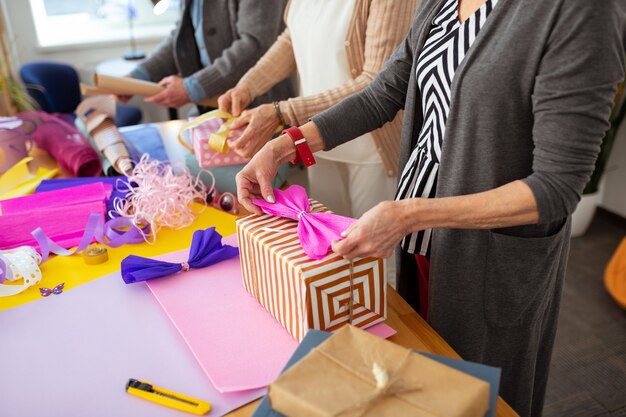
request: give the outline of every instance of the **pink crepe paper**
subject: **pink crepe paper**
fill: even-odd
[[[24,245],[28,245],[39,249],[38,244],[31,234],[37,227],[41,227],[47,236],[63,247],[71,247],[78,244],[85,230],[90,214],[94,213],[98,214],[103,218],[106,211],[105,202],[111,191],[111,187],[100,183],[85,185],[47,192],[1,201],[0,206],[2,213],[0,217],[0,249],[8,249]]]
[[[277,189],[273,191],[277,202],[270,203],[260,199],[256,199],[252,202],[268,214],[298,220],[297,233],[304,251],[312,259],[321,259],[326,256],[333,241],[344,239],[341,235],[356,219],[350,218],[326,212],[310,213],[310,205],[308,197],[304,188],[298,185],[293,185],[284,191]]]
[[[0,214],[11,214],[29,211],[35,211],[55,207],[59,207],[68,206],[97,201],[104,201],[109,198],[113,190],[112,184],[96,183],[89,184],[51,191],[44,192],[0,201]]]

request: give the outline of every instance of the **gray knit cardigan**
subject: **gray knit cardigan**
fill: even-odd
[[[455,74],[438,178],[437,197],[445,197],[482,192],[519,179],[530,186],[539,208],[539,224],[492,230],[435,229],[432,237],[429,294],[429,322],[463,358],[503,367],[501,394],[522,416],[537,416],[541,413],[569,245],[569,218],[592,171],[603,135],[609,126],[608,119],[616,89],[625,74],[626,0],[500,0]],[[445,0],[423,0],[408,36],[378,76],[366,89],[313,118],[329,149],[393,120],[397,112],[405,109],[399,168],[401,174],[423,123],[420,97],[415,78],[416,60],[427,37],[431,22]],[[411,255],[400,253],[398,291],[417,307],[417,272]]]

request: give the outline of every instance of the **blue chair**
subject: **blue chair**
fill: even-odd
[[[21,67],[20,75],[30,96],[37,102],[43,112],[73,114],[76,108],[81,101],[81,95],[78,75],[75,69],[67,64],[52,62],[32,62]],[[141,110],[136,107],[123,105],[117,105],[115,122],[118,127],[139,124],[142,117]]]

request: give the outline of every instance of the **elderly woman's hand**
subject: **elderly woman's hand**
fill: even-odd
[[[239,116],[242,112],[252,101],[250,90],[244,85],[238,85],[228,90],[218,98],[218,106],[220,110],[225,111],[235,116]]]
[[[246,127],[242,135],[237,139],[228,141],[229,147],[242,157],[246,158],[250,158],[256,154],[265,144],[269,142],[280,123],[273,106],[268,103],[247,111],[233,122],[229,127],[231,130]]]
[[[145,102],[154,103],[165,107],[176,108],[180,107],[190,102],[190,99],[184,85],[183,77],[175,76],[168,76],[162,79],[159,83],[160,86],[164,87],[164,90],[154,95],[144,99]]]
[[[264,199],[269,202],[275,202],[272,186],[272,182],[280,166],[285,162],[293,158],[295,151],[291,140],[288,136],[284,135],[265,145],[246,165],[236,176],[237,190],[238,201],[249,211],[256,214],[262,214],[262,212],[257,206],[252,203],[252,199]]]
[[[352,259],[356,257],[368,257],[387,258],[391,256],[395,248],[407,233],[405,225],[405,217],[402,202],[394,201],[383,201],[368,211],[344,232],[345,240],[332,242],[332,250],[347,259]]]

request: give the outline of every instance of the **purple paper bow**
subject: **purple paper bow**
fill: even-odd
[[[310,258],[319,260],[326,256],[333,241],[344,239],[341,235],[356,219],[346,217],[327,212],[311,213],[309,200],[304,188],[298,185],[293,185],[284,191],[277,189],[273,191],[277,202],[271,203],[261,199],[256,199],[252,202],[268,214],[298,220],[297,233],[304,251]]]
[[[128,284],[144,281],[173,274],[182,271],[186,271],[192,268],[204,268],[238,255],[239,251],[236,247],[222,244],[222,236],[212,227],[205,230],[198,230],[194,232],[191,245],[188,262],[174,263],[162,261],[131,255],[122,260],[121,265],[121,271],[124,282]]]

